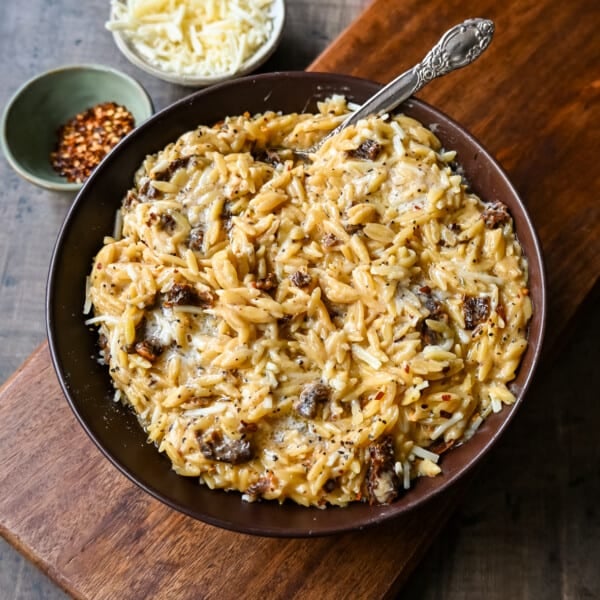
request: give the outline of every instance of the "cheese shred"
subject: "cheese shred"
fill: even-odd
[[[273,29],[272,0],[111,0],[111,19],[105,24],[108,30],[121,34],[148,63],[164,71],[181,75],[210,76],[235,74],[242,66],[269,38]]]

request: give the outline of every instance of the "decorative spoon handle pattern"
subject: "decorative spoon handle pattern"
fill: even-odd
[[[446,32],[420,63],[397,77],[366,102],[320,142],[319,147],[328,138],[336,134],[348,126],[370,115],[384,113],[395,108],[433,79],[465,66],[477,59],[490,44],[494,33],[494,23],[490,20],[478,18],[473,18],[453,27]]]

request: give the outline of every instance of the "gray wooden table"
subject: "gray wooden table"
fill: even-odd
[[[600,598],[600,466],[600,446],[597,441],[600,419],[598,360],[598,296],[597,292],[581,313],[561,351],[564,357],[551,372],[541,372],[535,395],[522,407],[519,417],[475,477],[467,497],[410,580],[401,596],[422,599]],[[2,156],[0,166],[0,382],[4,381],[45,337],[44,300],[47,269],[55,237],[74,196],[43,191],[18,178]],[[136,77],[147,88],[158,110],[191,91],[155,80],[123,60],[104,27],[109,1],[31,0],[25,4],[3,0],[0,4],[1,109],[18,86],[43,70],[66,64],[96,62],[116,67]],[[263,70],[303,69],[356,17],[369,0],[288,0],[288,19],[281,48]],[[0,539],[0,600],[61,598],[65,595]],[[539,443],[531,431],[546,431],[544,445]]]

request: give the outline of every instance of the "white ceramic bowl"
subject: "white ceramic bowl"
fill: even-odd
[[[144,71],[162,80],[184,86],[197,88],[209,86],[213,84],[247,75],[260,67],[273,54],[281,39],[285,22],[285,0],[273,0],[271,11],[273,24],[270,36],[263,45],[258,48],[256,52],[243,62],[238,70],[233,73],[223,73],[210,76],[203,75],[181,74],[161,69],[154,65],[149,63],[147,59],[140,54],[125,32],[113,31],[113,37],[117,46],[124,56],[133,64]],[[111,13],[111,19],[115,16]]]

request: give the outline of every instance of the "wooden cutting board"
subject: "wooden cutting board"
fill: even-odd
[[[393,597],[463,494],[464,482],[414,513],[377,529],[320,539],[294,540],[258,538],[220,530],[174,512],[141,492],[103,458],[75,420],[64,399],[51,366],[47,346],[43,344],[0,391],[0,533],[77,599],[140,598],[374,598]],[[475,65],[432,84],[419,95],[462,123],[499,159],[527,204],[545,250],[550,304],[547,349],[554,349],[600,273],[600,223],[596,201],[600,172],[597,167],[600,82],[594,70],[600,62],[600,48],[594,19],[581,17],[596,10],[595,0],[518,2],[510,8],[491,0],[449,0],[444,3],[424,3],[417,0],[374,0],[360,18],[311,65],[310,69],[346,73],[387,82],[400,71],[418,60],[446,28],[470,16],[486,16],[496,21],[496,36],[491,48]]]
[[[75,597],[97,600],[107,598],[201,598],[205,599],[252,598],[287,599],[295,597],[311,599],[342,598],[352,589],[358,598],[380,598],[395,590],[418,560],[432,536],[445,521],[455,502],[457,488],[430,507],[393,523],[364,532],[314,539],[282,539],[262,538],[220,530],[180,514],[149,497],[116,471],[99,453],[69,411],[50,364],[47,345],[42,346],[3,388],[0,416],[4,431],[1,446],[0,488],[5,492],[0,500],[1,533]]]

